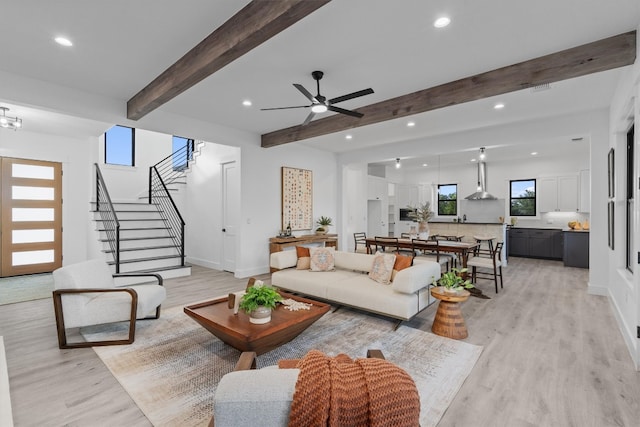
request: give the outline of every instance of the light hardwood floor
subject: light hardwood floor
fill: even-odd
[[[485,346],[480,359],[440,422],[438,426],[577,426],[638,426],[640,418],[640,373],[636,372],[605,297],[587,295],[587,270],[563,267],[561,262],[511,258],[505,272],[505,288],[496,296],[491,282],[481,281],[480,286],[491,300],[471,298],[461,306],[469,331],[467,342]],[[58,350],[51,299],[0,306],[0,333],[5,339],[15,426],[151,426],[148,421],[91,349]],[[164,307],[180,306],[243,288],[247,280],[234,279],[232,275],[195,266],[191,277],[166,280],[169,298]],[[404,325],[429,331],[436,310],[434,305]]]

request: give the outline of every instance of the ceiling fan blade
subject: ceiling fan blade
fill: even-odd
[[[368,89],[362,90],[345,95],[334,98],[329,100],[329,103],[332,104],[342,102],[347,100],[374,93],[373,89],[369,88]]]
[[[328,110],[339,113],[347,115],[354,117],[360,118],[364,116],[364,114],[354,111],[348,110],[330,105],[329,107],[328,105]]]
[[[312,111],[311,111],[305,120],[302,124],[301,126],[304,126],[308,124],[312,119],[315,115],[316,114]]]
[[[293,86],[297,88],[304,96],[312,102],[315,103],[317,102],[316,98],[300,84],[293,84]]]
[[[299,106],[281,107],[267,108],[263,108],[259,109],[262,111],[271,110],[293,109],[300,108],[307,108],[311,106],[312,105],[301,105],[303,106]]]

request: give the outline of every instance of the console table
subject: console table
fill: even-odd
[[[312,243],[324,243],[324,245],[333,247],[338,250],[338,234],[329,234],[319,235],[313,234],[311,235],[304,235],[293,237],[275,237],[269,239],[269,246],[270,254],[272,253],[281,251],[285,248],[295,246],[299,246]]]

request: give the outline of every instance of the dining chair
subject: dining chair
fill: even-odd
[[[354,252],[359,253],[367,253],[366,234],[365,232],[355,232],[354,234],[353,232],[355,245],[354,248]],[[359,246],[363,246],[360,249]]]
[[[399,245],[398,238],[394,237],[375,236],[375,252],[379,251],[384,252],[388,252],[399,253],[400,249]]]
[[[488,255],[490,256],[486,256],[486,249],[477,250],[472,257],[469,258],[467,262],[467,268],[471,268],[472,278],[472,283],[476,284],[478,278],[493,279],[495,284],[495,290],[498,294],[498,276],[500,279],[500,288],[503,288],[503,280],[501,254],[503,246],[503,242],[498,242]]]
[[[416,239],[412,239],[412,248],[415,255],[414,262],[419,261],[421,259],[425,259],[437,262],[443,267],[444,265],[445,271],[449,271],[452,258],[451,254],[444,254],[440,252],[438,240],[435,240],[435,246],[432,240]],[[432,245],[428,248],[426,250],[424,245],[429,243]]]

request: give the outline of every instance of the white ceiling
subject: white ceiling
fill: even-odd
[[[325,71],[320,91],[329,98],[371,87],[376,93],[339,104],[343,108],[352,109],[632,30],[640,26],[640,3],[636,0],[540,0],[536,2],[509,0],[399,0],[334,0],[161,107],[160,111],[261,134],[302,123],[308,112],[303,110],[258,111],[263,108],[306,104],[306,99],[291,85],[298,82],[315,94],[311,70]],[[161,0],[115,0],[100,2],[63,0],[17,1],[0,0],[3,20],[0,30],[3,46],[0,71],[56,84],[70,89],[122,102],[123,122],[125,102],[242,7],[247,0],[185,0],[180,2]],[[344,132],[296,143],[339,152],[493,125],[608,107],[620,70],[614,70],[553,84],[550,90],[534,93],[526,90],[352,130],[353,139],[346,141]],[[44,132],[63,117],[49,122],[42,115],[65,113],[38,110],[38,106],[12,99],[11,112],[24,118],[25,128]],[[88,115],[72,132],[103,132],[104,123]],[[452,24],[443,30],[432,27],[433,20],[442,15],[451,16]],[[75,45],[66,49],[52,42],[56,35],[66,35]],[[507,104],[500,112],[491,108],[497,100]],[[244,98],[254,102],[251,108],[242,107]],[[417,122],[414,128],[405,127],[408,120]],[[53,133],[65,131],[60,128],[48,130]]]

